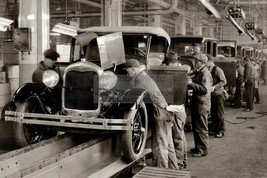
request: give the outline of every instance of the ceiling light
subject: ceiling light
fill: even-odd
[[[4,18],[0,17],[0,31],[5,31],[11,26],[9,25],[15,21]]]
[[[53,27],[52,31],[58,33],[71,36],[75,36],[77,35],[77,31],[76,27],[68,25],[61,23],[59,23],[54,26],[56,27]]]

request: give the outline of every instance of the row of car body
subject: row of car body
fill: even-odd
[[[123,63],[128,59],[133,58],[137,59],[143,64],[143,68],[155,80],[170,105],[181,105],[186,103],[188,70],[184,67],[163,66],[162,62],[169,50],[177,52],[180,60],[185,64],[189,65],[194,71],[195,59],[192,54],[199,52],[211,55],[216,58],[216,63],[225,71],[229,86],[235,86],[236,67],[234,58],[221,60],[217,55],[220,50],[217,39],[198,36],[179,36],[171,37],[162,29],[158,27],[138,27],[93,27],[78,30],[78,35],[72,38],[69,62],[57,64],[62,72],[62,76],[56,77],[56,73],[49,71],[44,74],[44,85],[33,83],[27,83],[20,86],[13,96],[12,101],[7,104],[3,110],[4,120],[14,122],[14,131],[17,142],[20,146],[35,143],[52,135],[57,131],[99,134],[121,133],[121,138],[125,160],[132,161],[140,157],[145,147],[153,115],[153,107],[149,96],[149,92],[142,89],[129,88],[130,80],[123,69]],[[63,80],[62,84],[58,84],[58,78]]]

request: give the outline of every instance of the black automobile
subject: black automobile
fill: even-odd
[[[70,56],[70,64],[63,71],[63,84],[58,86],[58,77],[56,73],[51,72],[44,76],[44,86],[40,92],[35,92],[35,87],[23,90],[24,86],[21,86],[12,100],[16,107],[5,112],[5,120],[16,122],[15,132],[20,132],[16,136],[16,140],[22,146],[40,141],[42,139],[34,139],[39,136],[43,138],[52,130],[70,132],[98,134],[121,133],[121,144],[125,160],[130,161],[135,160],[141,156],[144,149],[149,132],[150,122],[153,122],[153,108],[150,101],[148,92],[142,89],[129,88],[129,79],[122,67],[125,60],[132,58],[138,59],[148,74],[160,79],[155,79],[161,89],[163,94],[168,98],[169,104],[183,104],[185,99],[187,73],[185,69],[173,68],[169,68],[159,65],[164,58],[170,44],[170,38],[166,32],[158,27],[92,27],[85,29],[80,29],[77,36],[72,37]],[[49,98],[41,97],[42,91],[53,92],[56,88],[60,88],[60,99],[56,99],[55,109],[50,102],[46,102]],[[17,100],[21,89],[24,93],[28,92],[27,97]]]

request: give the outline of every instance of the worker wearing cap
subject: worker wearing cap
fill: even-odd
[[[53,70],[59,73],[59,69],[58,71],[55,67],[55,64],[57,60],[58,56],[59,57],[61,56],[53,49],[49,49],[44,52],[44,60],[39,63],[38,67],[33,73],[32,77],[32,81],[36,83],[43,83],[42,80],[42,76],[44,72],[44,71],[49,70]]]
[[[193,79],[189,78],[188,81],[188,87],[192,89],[193,93],[192,100],[190,106],[191,106],[192,126],[193,134],[194,138],[195,148],[189,150],[194,154],[191,156],[195,157],[206,156],[208,153],[208,142],[209,138],[208,129],[208,115],[210,111],[211,103],[211,95],[212,77],[206,65],[208,59],[205,54],[199,54],[195,56],[196,60],[195,69],[196,70],[195,75]]]
[[[218,66],[214,64],[214,60],[212,56],[211,55],[207,55],[208,59],[207,66],[209,70],[211,73],[213,80],[213,84],[211,90],[211,119],[213,123],[214,128],[212,128],[215,133],[215,137],[217,138],[221,138],[224,136],[225,130],[224,108],[225,97],[224,92],[224,87],[227,83],[227,81],[223,70]]]
[[[153,138],[152,139],[152,148],[153,158],[157,167],[161,167],[168,168],[178,169],[178,166],[173,143],[172,136],[172,132],[171,128],[174,117],[172,113],[166,110],[166,108],[168,105],[164,97],[158,87],[156,83],[151,77],[147,75],[139,61],[135,59],[129,59],[124,63],[125,69],[131,78],[131,88],[141,88],[147,91],[149,94],[154,107],[154,125],[152,131]]]
[[[179,64],[177,53],[170,51],[166,54],[166,58],[162,62],[163,65],[172,66],[181,66],[180,62]]]

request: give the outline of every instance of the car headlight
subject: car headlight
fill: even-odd
[[[114,72],[110,71],[106,71],[101,75],[100,80],[100,88],[108,90],[112,89],[116,84],[118,79],[118,78],[115,74]]]
[[[52,88],[56,86],[57,85],[59,81],[59,77],[58,73],[52,70],[46,70],[43,74],[42,79],[43,83],[48,87]]]

